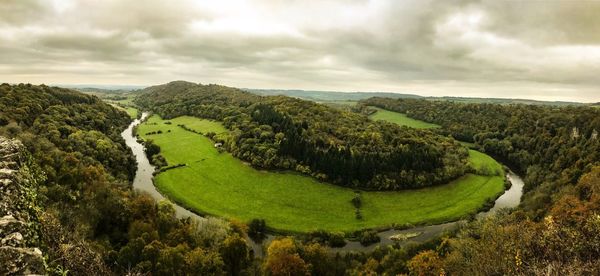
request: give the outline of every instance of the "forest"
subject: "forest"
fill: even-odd
[[[164,202],[157,203],[150,196],[132,191],[130,182],[135,172],[135,160],[119,135],[131,119],[126,113],[103,102],[98,98],[61,88],[23,84],[16,85],[2,84],[0,88],[0,135],[21,140],[46,178],[38,188],[38,217],[41,248],[47,258],[48,274],[55,275],[322,275],[482,275],[579,274],[594,275],[600,273],[600,173],[597,131],[600,127],[600,110],[586,107],[565,107],[475,104],[414,100],[368,99],[357,110],[368,114],[370,105],[404,113],[411,117],[443,126],[430,131],[474,142],[482,149],[504,159],[526,175],[527,189],[521,206],[515,210],[465,224],[456,231],[422,244],[380,247],[369,253],[332,253],[318,235],[279,238],[270,244],[264,257],[256,259],[246,240],[247,223],[212,219],[201,223],[188,219],[178,219],[171,204]],[[295,114],[281,106],[245,101],[255,96],[245,94],[233,100],[251,110],[269,110],[269,106],[296,121],[302,113]],[[171,112],[188,112],[166,102],[160,107]],[[267,120],[250,112],[242,114],[247,120]],[[196,112],[207,112],[205,117],[220,118],[202,108],[188,106]],[[317,108],[310,103],[289,100],[303,107]],[[219,106],[205,105],[208,110],[222,110]],[[246,112],[245,108],[226,112]],[[276,97],[269,101],[283,101]]]
[[[283,96],[260,96],[225,86],[195,84],[181,81],[146,88],[135,101],[141,107],[154,112],[167,119],[185,115],[221,121],[230,131],[230,136],[222,138],[225,148],[235,156],[259,168],[293,170],[339,185],[370,190],[396,190],[422,187],[446,183],[463,175],[469,170],[467,163],[468,151],[454,140],[428,131],[409,128],[381,121],[373,122],[362,114],[349,112],[312,102]]]
[[[403,271],[418,275],[506,275],[594,275],[600,273],[600,231],[599,203],[600,179],[600,163],[598,133],[600,126],[600,112],[596,108],[584,106],[539,106],[516,104],[505,105],[456,103],[448,101],[372,98],[361,102],[356,111],[368,114],[373,112],[370,106],[403,113],[410,117],[441,125],[437,132],[449,135],[461,140],[473,142],[487,153],[503,159],[525,175],[526,192],[518,209],[486,219],[473,221],[454,233],[431,243],[429,249],[422,248],[416,256],[405,258]],[[388,252],[364,263],[365,269],[369,263],[374,273],[385,273],[394,272],[393,267],[382,262],[394,253]]]
[[[202,224],[188,219],[177,219],[172,204],[164,202],[157,203],[148,195],[131,190],[130,181],[135,173],[135,159],[119,135],[132,120],[126,113],[105,103],[96,97],[61,88],[23,84],[15,85],[1,84],[0,89],[0,135],[21,140],[46,178],[38,189],[38,218],[41,249],[46,255],[49,275],[93,275],[130,274],[179,275],[236,274],[248,268],[252,258],[244,237],[243,227],[236,227],[220,220],[210,220]]]
[[[404,113],[409,117],[441,125],[436,131],[444,135],[450,135],[461,141],[473,142],[486,152],[508,163],[516,170],[525,174],[525,194],[522,206],[539,218],[545,214],[546,206],[553,201],[552,194],[566,186],[574,186],[583,174],[600,164],[600,143],[598,135],[600,128],[600,112],[597,108],[582,106],[568,106],[564,107],[524,105],[467,104],[444,101],[435,101],[399,99],[372,98],[361,102],[363,111],[368,112],[368,106],[374,106],[397,112]]]

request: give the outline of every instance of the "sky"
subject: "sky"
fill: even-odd
[[[344,91],[380,91],[417,94],[428,96],[462,96],[600,102],[600,1],[550,0],[509,1],[433,0],[214,0],[132,1],[104,0],[0,0],[0,82],[10,83],[152,85],[181,80],[203,83],[215,83],[244,88],[289,89]]]

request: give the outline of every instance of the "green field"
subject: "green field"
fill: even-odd
[[[138,117],[139,113],[139,110],[137,109],[133,103],[133,96],[128,96],[127,99],[121,100],[115,100],[105,99],[106,102],[119,109],[126,111],[130,117],[134,119]]]
[[[136,108],[129,106],[127,106],[125,107],[114,104],[110,104],[117,108],[124,111],[133,119],[137,118],[139,113],[139,110]]]
[[[139,113],[138,109],[137,109],[129,106],[125,108],[126,111],[131,118],[137,118]]]
[[[373,120],[382,120],[414,128],[426,129],[431,128],[436,128],[440,127],[439,125],[425,122],[407,117],[405,114],[390,111],[375,107],[371,107],[378,111],[369,117]]]
[[[256,170],[227,153],[219,153],[210,139],[183,129],[176,125],[181,124],[204,133],[211,131],[218,133],[226,131],[220,123],[191,117],[181,117],[170,120],[171,124],[167,124],[157,116],[153,116],[145,123],[139,126],[139,132],[144,139],[151,139],[161,147],[162,154],[170,164],[183,163],[187,166],[160,173],[155,179],[155,184],[162,193],[182,205],[201,213],[246,221],[256,218],[264,218],[269,226],[275,229],[294,232],[304,232],[320,229],[331,231],[351,231],[366,228],[386,227],[395,224],[431,224],[458,219],[477,210],[490,198],[494,198],[503,191],[503,176],[485,176],[469,174],[449,184],[424,189],[395,192],[362,192],[362,220],[356,219],[354,207],[350,202],[354,195],[354,190],[325,183],[321,183],[312,178],[291,172],[276,172]],[[492,170],[502,167],[487,155],[471,151],[472,163],[476,168],[488,167]],[[162,134],[143,135],[147,132],[162,130]]]

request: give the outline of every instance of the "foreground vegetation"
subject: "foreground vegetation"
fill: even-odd
[[[28,235],[39,239],[22,241],[42,249],[47,267],[47,275],[132,275],[141,274],[164,275],[191,275],[238,274],[242,271],[251,269],[251,254],[245,240],[243,227],[232,227],[228,223],[213,219],[199,224],[189,219],[176,219],[174,207],[167,203],[156,203],[152,197],[131,190],[130,182],[136,170],[135,159],[119,134],[132,120],[126,113],[94,97],[66,89],[24,84],[15,85],[1,84],[0,89],[0,135],[20,139],[31,154],[34,164],[30,171],[43,176],[38,187],[27,196],[40,202],[31,202],[30,206],[38,206],[31,227],[37,231]],[[0,263],[4,267],[12,267],[18,263]],[[2,188],[1,193],[10,192]]]
[[[231,155],[214,147],[215,142],[204,136],[184,129],[179,124],[200,133],[216,133],[216,137],[224,137],[226,129],[217,122],[188,117],[180,117],[169,120],[161,120],[156,114],[138,128],[138,134],[160,147],[160,151],[170,165],[185,164],[185,167],[169,170],[161,173],[155,178],[157,187],[165,194],[179,203],[199,212],[245,221],[257,218],[265,219],[270,227],[282,230],[305,232],[315,230],[346,231],[406,224],[427,224],[455,220],[476,212],[485,203],[504,190],[502,167],[490,157],[475,151],[470,151],[470,159],[474,167],[484,175],[469,174],[449,184],[429,188],[396,192],[360,192],[362,203],[360,213],[362,218],[357,219],[355,208],[350,201],[355,195],[354,190],[318,182],[313,178],[295,173],[262,171],[254,169]]]

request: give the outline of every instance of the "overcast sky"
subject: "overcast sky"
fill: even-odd
[[[432,95],[532,98],[546,100],[600,101],[600,1],[542,1],[360,0],[308,0],[204,1],[38,0],[0,0],[0,82],[22,82],[54,84],[122,84],[153,85],[175,80],[222,84],[236,87],[352,91],[384,91]]]

